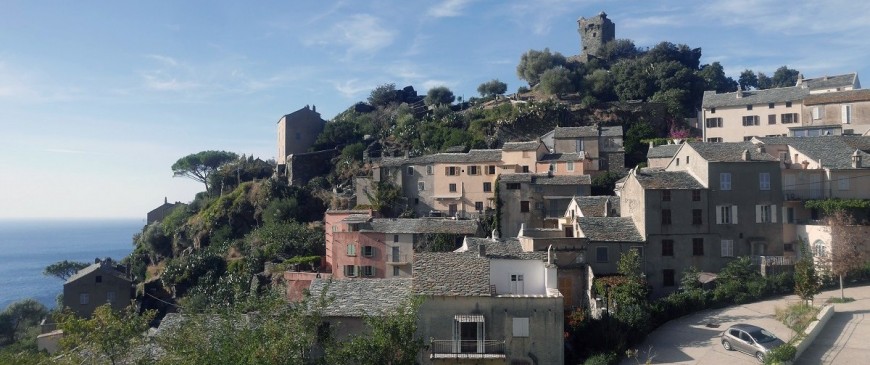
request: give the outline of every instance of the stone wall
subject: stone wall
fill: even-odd
[[[314,177],[328,174],[332,167],[332,159],[340,153],[336,150],[326,150],[322,151],[312,152],[307,153],[293,154],[287,156],[286,173],[289,185],[300,186],[304,186]]]

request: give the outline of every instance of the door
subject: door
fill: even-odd
[[[399,247],[392,247],[391,250],[392,262],[399,262],[399,251],[400,253]]]
[[[752,339],[746,332],[740,331],[740,346],[739,350],[743,352],[748,353],[754,354],[754,343]]]
[[[478,352],[478,322],[460,322],[460,338],[461,344],[460,349],[462,353],[473,353]]]
[[[524,276],[521,274],[512,274],[511,277],[510,292],[513,294],[524,294]]]

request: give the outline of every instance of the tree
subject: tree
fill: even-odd
[[[432,88],[428,90],[427,95],[424,100],[426,105],[440,105],[451,104],[455,99],[453,92],[448,88],[444,86],[438,86]]]
[[[48,266],[44,269],[43,274],[47,276],[54,276],[59,278],[65,281],[80,270],[84,268],[89,266],[90,264],[86,262],[80,262],[64,260],[55,263]]]
[[[517,76],[521,79],[526,80],[529,84],[529,86],[533,86],[539,83],[541,77],[546,70],[561,66],[565,66],[567,62],[565,57],[559,53],[551,53],[549,49],[545,47],[544,51],[530,50],[523,54],[517,68]]]
[[[35,337],[38,332],[34,330],[41,320],[48,314],[48,310],[44,305],[33,299],[25,299],[14,302],[5,308],[0,314],[0,346],[8,345],[31,335]]]
[[[372,90],[368,98],[368,103],[375,107],[383,107],[395,102],[399,102],[398,94],[394,83],[386,83],[378,86]]]
[[[174,177],[186,177],[203,183],[205,187],[205,191],[209,192],[209,186],[208,179],[211,174],[216,171],[223,165],[237,159],[238,155],[232,152],[222,151],[208,150],[185,156],[176,161],[171,167]]]
[[[618,272],[625,278],[624,282],[613,289],[613,295],[617,306],[616,317],[633,328],[638,328],[645,323],[648,317],[646,295],[647,297],[647,289],[646,284],[642,278],[641,261],[639,253],[636,249],[630,249],[622,254],[617,264]]]
[[[746,69],[740,74],[738,81],[739,85],[742,90],[748,90],[752,88],[759,88],[758,78],[752,70]]]
[[[375,182],[373,194],[367,191],[365,193],[371,205],[373,210],[378,211],[386,217],[393,217],[399,209],[399,199],[403,196],[400,188],[394,184],[385,181]]]
[[[565,93],[570,93],[576,91],[571,80],[571,72],[563,67],[557,67],[546,70],[540,77],[540,82],[538,86],[540,90],[549,95],[553,95]]]
[[[145,228],[141,234],[137,236],[135,240],[137,245],[142,245],[147,251],[152,264],[157,264],[161,257],[171,257],[173,253],[172,237],[166,234],[166,233],[161,222],[153,222]]]
[[[798,78],[799,72],[798,70],[788,68],[787,66],[782,66],[777,69],[773,75],[772,80],[772,87],[786,87],[795,86]]]
[[[769,89],[773,87],[773,82],[770,77],[769,77],[765,74],[761,72],[757,72],[757,85],[759,90]]]
[[[638,49],[631,39],[617,39],[610,42],[607,42],[602,49],[600,55],[609,65],[621,59],[632,59],[637,57],[642,54],[642,51]]]
[[[845,299],[843,284],[845,276],[863,267],[866,263],[867,250],[866,243],[866,235],[864,235],[860,226],[856,226],[854,218],[843,210],[839,210],[828,216],[828,226],[830,227],[832,239],[831,244],[831,254],[823,259],[829,267],[832,274],[838,276],[841,295],[841,299]]]
[[[81,318],[68,309],[59,315],[58,326],[64,331],[64,336],[60,341],[66,355],[77,363],[102,363],[107,360],[112,364],[126,363],[137,353],[131,350],[142,343],[144,331],[149,328],[149,324],[157,312],[152,310],[146,311],[141,315],[137,314],[135,309],[132,305],[119,314],[113,311],[109,303],[96,308],[91,318]]]
[[[722,65],[718,62],[712,62],[714,63],[702,66],[700,71],[698,71],[698,75],[705,82],[705,90],[714,90],[719,93],[736,91],[738,83],[731,78],[725,75]]]
[[[370,330],[370,334],[357,336],[348,342],[342,343],[337,347],[340,362],[367,365],[385,364],[398,365],[412,365],[416,363],[416,358],[424,346],[423,339],[417,335],[417,312],[422,299],[411,299],[408,304],[399,308],[396,313],[390,313],[384,316],[367,317],[365,322]]]
[[[680,282],[682,290],[687,291],[697,290],[702,288],[702,284],[700,281],[700,273],[696,266],[691,266],[684,271]]]
[[[507,84],[498,80],[499,79],[494,79],[483,83],[478,86],[477,90],[482,97],[486,97],[491,96],[500,95],[504,94],[507,90]]]
[[[799,296],[806,303],[812,303],[814,296],[820,292],[820,283],[819,278],[815,270],[815,266],[808,245],[800,238],[801,250],[801,257],[795,265],[794,273],[795,289],[795,294]]]

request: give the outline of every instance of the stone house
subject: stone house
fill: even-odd
[[[852,134],[863,135],[870,131],[870,90],[862,89],[839,91],[819,94],[811,94],[804,99],[801,115],[801,119],[807,122],[805,126],[824,131],[823,135],[828,133],[828,128],[832,127],[836,129],[830,134]],[[811,136],[811,128],[804,131],[793,131],[790,135],[798,137]]]
[[[557,220],[563,216],[567,207],[572,199],[579,196],[589,196],[591,189],[591,180],[589,175],[562,175],[516,173],[501,175],[498,181],[499,187],[499,194],[498,198],[501,202],[501,235],[505,237],[515,237],[523,224],[528,228],[554,228],[558,226]]]
[[[305,107],[286,115],[282,116],[277,123],[277,153],[276,160],[279,172],[283,172],[287,159],[288,155],[308,152],[309,149],[314,143],[319,134],[323,131],[326,121],[321,118],[320,113],[316,112],[316,107],[306,105]]]
[[[657,146],[652,146],[651,142],[647,154],[647,167],[652,168],[664,168],[670,163],[680,146],[679,144],[669,144]]]
[[[372,279],[343,280],[317,279],[312,280],[309,290],[313,301],[317,302],[322,295],[326,302],[326,306],[321,308],[322,324],[324,330],[328,329],[339,341],[346,340],[356,335],[363,335],[369,331],[364,319],[368,317],[377,317],[396,313],[402,307],[410,304],[411,294],[411,277],[406,278]]]
[[[63,305],[82,317],[90,317],[97,307],[109,303],[114,310],[119,311],[130,305],[134,290],[131,280],[122,272],[118,270],[110,260],[101,261],[97,259],[95,263],[79,271],[68,279],[63,285]]]
[[[621,126],[612,126],[608,127],[598,126],[583,126],[581,127],[556,127],[552,132],[553,143],[552,148],[553,153],[559,154],[582,153],[584,158],[583,171],[593,175],[606,171],[623,171],[624,165],[623,132]]]
[[[150,224],[154,222],[161,222],[168,215],[178,206],[184,204],[179,202],[172,203],[168,203],[168,198],[165,198],[163,204],[156,208],[148,212],[146,216],[146,224]]]

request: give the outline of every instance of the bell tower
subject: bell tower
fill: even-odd
[[[578,30],[581,40],[581,51],[580,56],[581,60],[585,61],[592,57],[599,56],[602,49],[605,44],[615,39],[615,24],[608,18],[606,13],[603,11],[597,15],[588,19],[583,17],[578,20]]]

